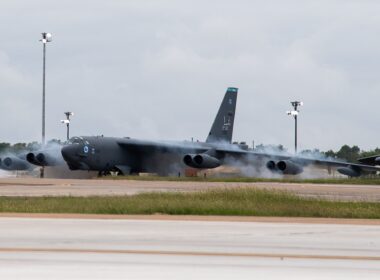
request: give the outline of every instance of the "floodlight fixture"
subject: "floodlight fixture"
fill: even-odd
[[[47,42],[51,42],[52,40],[52,34],[50,33],[43,32],[42,35],[42,39],[39,40],[42,41],[45,45]]]
[[[66,115],[66,119],[65,120],[61,120],[61,123],[66,124],[67,128],[67,140],[69,140],[70,135],[69,137],[70,122],[71,122],[70,119],[70,117],[74,116],[74,113],[72,112],[68,111],[63,113]]]
[[[299,114],[299,112],[297,111],[287,111],[287,113],[286,111],[287,115],[295,116]]]
[[[70,120],[70,117],[73,116],[74,116],[74,112],[64,112],[64,113],[66,116],[67,120]]]
[[[299,106],[300,107],[304,105],[305,104],[301,101],[294,101],[292,102],[291,103],[291,104],[293,107],[296,112]]]

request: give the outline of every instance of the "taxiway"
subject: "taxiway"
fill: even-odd
[[[251,279],[255,277],[261,279],[301,279],[377,279],[380,272],[380,225],[362,224],[341,224],[313,223],[311,219],[304,221],[299,220],[250,222],[232,221],[200,221],[166,220],[153,217],[143,219],[123,217],[122,219],[70,217],[66,218],[40,217],[28,217],[26,213],[24,217],[0,217],[0,279],[172,279]]]

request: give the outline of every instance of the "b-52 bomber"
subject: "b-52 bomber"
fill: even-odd
[[[93,137],[75,137],[70,140],[68,145],[64,146],[61,151],[64,159],[71,170],[87,170],[98,171],[101,175],[113,171],[126,175],[131,173],[148,172],[167,174],[174,171],[179,172],[187,167],[199,169],[210,169],[225,165],[232,165],[237,162],[241,165],[251,165],[257,168],[264,168],[269,170],[273,173],[295,175],[302,173],[305,166],[316,165],[328,168],[335,168],[342,174],[352,177],[356,177],[373,172],[380,171],[378,167],[327,159],[317,159],[288,154],[260,152],[247,149],[239,145],[231,144],[235,114],[238,88],[228,88],[207,138],[205,142],[188,142],[150,141],[125,138],[105,137],[101,136]]]

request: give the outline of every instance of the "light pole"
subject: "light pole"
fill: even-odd
[[[65,116],[66,114],[66,118],[65,120],[61,120],[61,123],[66,124],[67,128],[67,139],[68,141],[70,137],[69,134],[70,118],[70,117],[75,115],[74,114],[73,112],[64,112]]]
[[[287,114],[294,117],[295,123],[295,154],[297,154],[297,120],[299,112],[298,107],[303,106],[303,102],[299,101],[294,101],[290,103],[293,106],[294,110],[285,112],[287,113]]]
[[[45,71],[46,51],[46,46],[47,42],[51,42],[52,41],[52,37],[51,33],[47,33],[46,32],[42,33],[42,39],[39,40],[43,43],[43,80],[42,99],[42,144],[44,147],[45,143]]]

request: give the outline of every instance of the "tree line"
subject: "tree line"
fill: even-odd
[[[319,149],[309,150],[302,150],[299,154],[306,156],[323,156],[334,159],[341,159],[346,160],[350,162],[357,162],[358,159],[362,158],[376,155],[380,155],[380,148],[373,149],[368,151],[362,150],[356,145],[351,146],[347,145],[344,145],[337,151],[330,150],[326,151],[320,151]],[[255,150],[262,151],[268,151],[287,152],[283,145],[265,145],[261,144],[257,146],[256,145]]]
[[[18,154],[24,152],[40,150],[42,148],[41,143],[36,142],[24,143],[17,143],[13,144],[5,142],[0,142],[0,155],[9,153],[10,154]],[[47,145],[56,144],[62,144],[61,140],[53,139],[47,142]]]
[[[353,162],[357,161],[360,158],[367,157],[376,155],[380,155],[380,148],[373,149],[368,151],[362,150],[357,146],[356,145],[352,146],[347,145],[343,145],[340,149],[339,151],[335,152],[333,150],[329,150],[323,153],[325,155],[332,158],[338,158]]]

